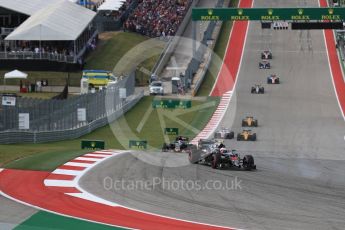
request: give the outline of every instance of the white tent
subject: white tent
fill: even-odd
[[[10,72],[9,72],[4,75],[4,90],[6,90],[6,79],[26,79],[28,75],[27,73],[22,72],[18,70],[14,70]]]
[[[44,8],[36,12],[5,38],[6,41],[13,40],[51,41],[73,41],[77,39],[81,33],[85,30],[96,15],[96,13],[88,9],[68,1],[57,1]]]
[[[18,70],[14,70],[10,72],[9,72],[4,75],[4,79],[26,79],[28,75],[27,73],[22,72]]]
[[[103,4],[99,6],[97,10],[100,11],[104,10],[109,11],[107,10],[111,11],[115,11],[119,10],[126,1],[127,0],[106,0]]]

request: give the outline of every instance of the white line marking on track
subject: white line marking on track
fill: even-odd
[[[7,198],[16,202],[33,208],[51,213],[58,215],[64,216],[65,217],[69,217],[75,219],[81,220],[94,223],[100,224],[108,226],[112,226],[126,229],[137,230],[133,228],[129,228],[121,226],[108,224],[101,222],[91,220],[83,218],[81,218],[74,216],[63,214],[61,212],[57,212],[53,211],[34,205],[31,204],[20,200],[13,197],[1,191],[0,190],[0,195],[1,195]]]
[[[68,162],[63,165],[68,166],[75,166],[84,167],[88,167],[92,165],[94,163],[84,163],[72,162]]]
[[[338,104],[338,106],[340,110],[342,117],[343,115],[343,119],[345,122],[345,115],[340,102],[337,92],[334,80],[334,78],[331,66],[329,54],[328,48],[326,40],[326,37],[325,30],[323,30],[324,42],[326,50],[327,57],[328,59],[328,63],[331,79],[333,84],[334,92],[335,93]],[[320,1],[318,1],[319,7],[320,5]],[[328,6],[328,1],[327,4]]]
[[[71,175],[76,176],[81,175],[83,171],[77,170],[69,170],[61,169],[57,169],[55,170],[51,173],[56,174]]]
[[[108,157],[112,155],[95,154],[89,153],[82,156],[88,157],[86,156],[99,157]]]
[[[0,168],[0,172],[4,170],[3,168]]]
[[[68,180],[59,180],[48,179],[44,180],[44,182],[45,186],[49,186],[64,187],[75,187],[76,183],[74,181]]]
[[[96,196],[90,193],[86,193],[82,192],[83,193],[66,193],[66,195],[68,195],[72,196],[86,200],[92,201],[114,207],[119,206],[117,203],[111,202],[109,201]]]
[[[82,157],[78,157],[73,160],[81,160],[92,161],[96,162],[101,160],[103,159],[98,158],[94,158]]]

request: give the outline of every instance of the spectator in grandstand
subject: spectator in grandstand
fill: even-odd
[[[124,26],[126,30],[137,32],[150,37],[171,36],[175,35],[175,34],[187,11],[192,1],[193,0],[139,0],[139,4],[134,11],[125,22]]]

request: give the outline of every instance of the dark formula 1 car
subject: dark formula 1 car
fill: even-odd
[[[252,133],[251,130],[244,130],[240,133],[238,133],[237,137],[237,141],[256,141],[256,133]]]
[[[256,169],[256,165],[255,165],[253,155],[245,155],[242,159],[239,154],[236,150],[229,151],[224,147],[222,148],[215,148],[207,150],[203,149],[204,150],[196,150],[188,152],[188,156],[190,163],[195,164],[199,163],[200,164],[210,165],[211,167],[215,169],[236,168],[240,169],[241,168],[248,170]]]
[[[162,151],[165,152],[171,151],[178,152],[184,152],[188,150],[194,146],[191,144],[189,144],[189,138],[187,137],[178,136],[180,137],[176,137],[175,141],[171,143],[164,143],[162,147]]]
[[[262,60],[264,61],[259,62],[259,69],[270,69],[271,67],[270,62],[266,60]]]
[[[272,55],[271,51],[267,50],[266,50],[262,52],[261,55],[261,59],[267,59],[265,60],[269,59],[272,59]]]
[[[280,84],[280,81],[279,76],[278,78],[276,74],[271,74],[271,75],[267,77],[267,83],[270,84]]]
[[[256,85],[251,88],[251,93],[254,94],[264,94],[264,87],[263,87],[260,85]]]
[[[234,137],[234,132],[229,130],[230,129],[225,128],[222,128],[222,129],[215,132],[214,134],[214,138],[225,139],[233,139]]]
[[[246,118],[242,120],[242,127],[257,127],[258,125],[258,120],[253,118],[252,116],[247,116]]]

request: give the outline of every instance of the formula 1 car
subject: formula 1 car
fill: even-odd
[[[264,61],[259,62],[259,69],[270,69],[271,67],[270,62],[266,60],[262,60]]]
[[[247,116],[246,118],[242,120],[242,127],[257,127],[258,125],[258,120],[253,118],[252,116]]]
[[[252,133],[251,130],[244,130],[240,133],[238,133],[237,137],[237,141],[256,141],[256,133]]]
[[[251,88],[251,93],[254,94],[264,94],[264,87],[263,87],[260,85],[256,85]]]
[[[225,139],[233,139],[234,137],[234,132],[229,130],[230,129],[224,128],[223,128],[219,130],[214,133],[214,138]]]
[[[203,150],[190,151],[188,154],[189,161],[193,164],[203,164],[211,166],[214,169],[236,168],[240,169],[242,168],[248,170],[256,169],[256,165],[255,165],[253,155],[245,155],[242,159],[239,153],[235,150],[229,151],[224,147],[222,148],[214,148],[209,151]]]
[[[261,55],[261,59],[266,59],[264,60],[271,59],[272,59],[272,52],[268,50],[266,50],[262,52]]]
[[[270,84],[280,84],[280,81],[279,76],[278,78],[276,74],[271,74],[271,75],[267,77],[267,83]]]
[[[193,145],[191,144],[189,144],[189,138],[187,137],[177,136],[179,137],[176,137],[175,141],[171,143],[164,143],[162,147],[162,152],[174,151],[175,152],[185,152],[189,150],[189,149],[193,147]]]

